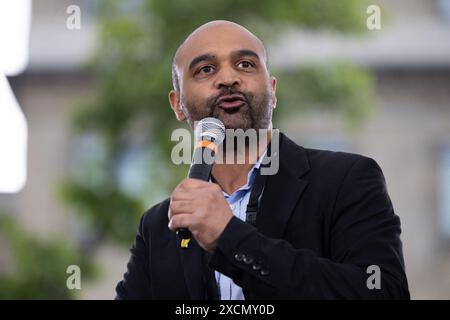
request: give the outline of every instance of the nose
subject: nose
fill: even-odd
[[[236,71],[231,67],[222,67],[219,72],[216,78],[216,82],[215,85],[217,89],[221,89],[224,87],[230,87],[237,86],[237,87],[241,85],[241,79]]]

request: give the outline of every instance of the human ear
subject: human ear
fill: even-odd
[[[171,107],[175,114],[178,121],[183,122],[187,119],[187,118],[183,110],[182,110],[180,98],[180,92],[175,90],[171,90],[169,93],[169,100]]]

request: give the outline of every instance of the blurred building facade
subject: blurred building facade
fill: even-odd
[[[442,192],[450,181],[445,181],[443,172],[450,167],[450,161],[446,154],[450,153],[450,10],[445,1],[407,0],[372,1],[382,7],[382,29],[370,32],[364,37],[343,37],[332,33],[292,30],[273,47],[268,46],[272,64],[282,69],[310,63],[321,63],[335,59],[347,60],[373,70],[376,77],[377,111],[355,132],[348,131],[339,116],[324,112],[308,112],[275,124],[298,142],[309,146],[361,153],[377,160],[384,172],[394,207],[402,222],[405,261],[412,297],[420,299],[450,299],[450,242],[445,225],[445,209],[450,194]],[[66,235],[76,225],[70,211],[57,199],[56,190],[58,183],[69,174],[74,156],[74,138],[70,129],[71,115],[77,106],[77,102],[92,94],[94,85],[92,77],[82,69],[96,46],[96,25],[89,13],[92,6],[90,1],[51,1],[34,1],[30,48],[30,66],[24,74],[10,79],[11,85],[26,116],[29,128],[28,161],[28,182],[19,194],[0,195],[0,207],[9,209],[17,214],[20,221],[27,229],[43,236],[53,234]],[[115,284],[122,276],[128,256],[127,249],[106,245],[99,250],[97,259],[107,272],[99,281],[83,286],[81,298],[113,298]],[[82,9],[82,28],[70,31],[66,28],[67,6],[77,3]]]

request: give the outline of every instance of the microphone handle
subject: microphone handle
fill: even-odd
[[[209,181],[211,173],[212,167],[212,165],[204,164],[193,164],[190,168],[188,176],[188,178],[192,178],[201,180],[205,181]]]
[[[203,148],[197,148],[194,152],[193,161],[188,174],[188,178],[193,178],[205,181],[209,181],[212,168],[212,161],[208,164],[202,161],[202,156],[205,156],[205,152],[212,160],[214,156],[214,152],[207,148],[201,147]],[[191,239],[192,235],[188,228],[180,228],[176,230],[176,235],[182,239]]]

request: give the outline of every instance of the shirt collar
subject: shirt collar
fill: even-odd
[[[234,193],[230,195],[224,191],[223,192],[223,193],[226,198],[231,197],[235,197],[233,196],[239,194],[245,191],[244,193],[251,189],[252,186],[258,171],[267,152],[267,147],[263,154],[259,157],[257,161],[249,172],[248,172],[246,184],[241,187],[234,192]]]

